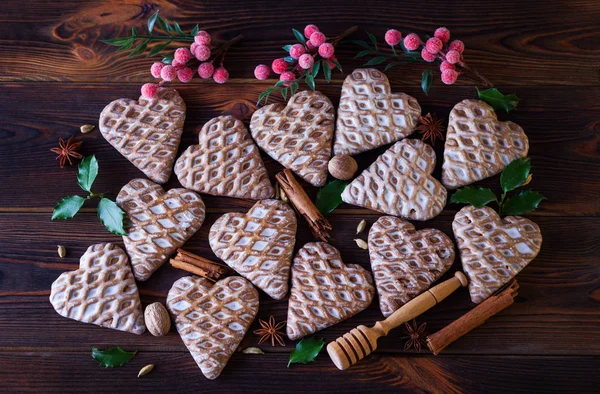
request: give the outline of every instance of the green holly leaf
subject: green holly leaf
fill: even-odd
[[[422,73],[422,77],[421,86],[423,91],[427,96],[429,91],[432,84],[433,78],[433,70],[431,69],[427,69]]]
[[[512,191],[525,183],[529,175],[531,167],[531,159],[527,158],[518,158],[520,159],[513,160],[503,171],[500,178],[500,182],[504,192]]]
[[[366,63],[365,62],[365,66],[379,65],[380,64],[385,62],[388,58],[385,56],[379,56],[371,59]]]
[[[533,191],[522,191],[522,192],[509,198],[502,204],[501,209],[501,214],[506,215],[521,215],[528,212],[534,211],[538,206],[541,201],[545,199],[545,198],[541,193]]]
[[[124,229],[124,223],[125,213],[120,209],[116,203],[106,198],[102,198],[99,203],[97,208],[98,214],[99,219],[108,230],[112,233],[124,236],[128,234]]]
[[[331,68],[329,64],[325,61],[324,60],[322,64],[324,77],[327,83],[329,83],[331,80]]]
[[[335,180],[322,187],[319,191],[316,198],[315,205],[320,212],[324,215],[328,215],[329,214],[342,203],[341,195],[344,190],[348,184],[348,181],[339,180]]]
[[[498,89],[494,88],[489,89],[480,91],[477,87],[478,97],[490,105],[496,110],[503,110],[507,113],[516,108],[520,100],[515,94],[503,95]]]
[[[74,195],[76,196],[68,196],[60,200],[54,208],[51,220],[60,219],[66,219],[74,217],[83,205],[86,199],[82,197]]]
[[[323,348],[325,342],[323,338],[307,337],[309,338],[304,338],[297,343],[295,349],[291,352],[288,364],[288,368],[292,363],[301,363],[305,364],[314,361],[314,360]]]
[[[83,158],[79,164],[77,177],[79,185],[84,191],[91,192],[91,188],[98,174],[98,162],[94,154]]]
[[[480,208],[484,206],[493,201],[497,201],[495,194],[488,188],[481,188],[468,186],[458,189],[452,196],[449,202],[456,203],[463,203],[472,205],[475,207]]]
[[[152,33],[153,29],[157,19],[159,12],[159,10],[157,10],[148,20],[147,24],[148,32],[151,33]]]
[[[93,359],[97,361],[101,365],[108,368],[117,367],[122,366],[128,362],[136,355],[137,351],[131,352],[127,352],[118,347],[105,350],[101,350],[97,348],[92,348],[92,355]]]
[[[300,43],[305,44],[306,42],[306,40],[303,34],[297,30],[296,29],[292,29],[293,33],[295,37]]]

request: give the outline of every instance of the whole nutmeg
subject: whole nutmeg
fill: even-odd
[[[356,172],[358,168],[356,161],[349,155],[337,155],[329,161],[328,166],[329,173],[334,177],[341,180],[348,180],[352,178]]]
[[[154,336],[163,336],[167,334],[170,330],[171,322],[169,314],[167,310],[163,304],[159,302],[155,302],[155,303],[148,305],[145,310],[144,316],[145,320],[145,324],[149,332]]]

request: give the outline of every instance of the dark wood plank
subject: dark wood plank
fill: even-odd
[[[70,3],[40,0],[33,6],[17,0],[10,0],[5,3],[6,15],[0,29],[0,81],[134,81],[139,82],[147,80],[150,61],[145,58],[126,60],[126,54],[119,53],[99,41],[130,30],[133,25],[142,30],[148,16],[160,7],[162,16],[177,19],[186,30],[198,23],[218,38],[230,38],[242,32],[246,38],[244,43],[231,51],[226,64],[234,78],[252,78],[253,67],[259,63],[270,63],[274,58],[284,56],[280,46],[293,42],[290,27],[302,29],[307,22],[318,23],[331,37],[356,23],[382,38],[387,28],[394,27],[405,33],[414,31],[422,35],[430,34],[440,25],[445,25],[467,45],[467,59],[499,85],[561,85],[598,86],[597,65],[600,60],[598,21],[600,17],[600,7],[592,1],[566,3],[558,0],[539,2],[505,1],[498,3],[464,1],[458,6],[450,1],[425,10],[420,1],[391,2],[384,0],[370,1],[367,7],[363,3],[337,0],[328,2],[310,1],[240,1],[233,8],[228,1],[195,2],[175,1],[158,1],[141,5],[128,1]],[[390,72],[393,77],[404,84],[417,84],[425,65],[403,67]],[[347,69],[361,65],[363,61],[351,59],[359,50],[351,45],[342,45],[337,51],[338,57]]]
[[[66,138],[71,135],[84,142],[83,154],[97,154],[101,170],[94,189],[116,194],[130,179],[144,175],[104,140],[98,130],[86,135],[79,134],[79,126],[87,123],[96,124],[98,116],[105,105],[118,97],[137,97],[139,87],[135,84],[90,85],[86,84],[12,84],[4,87],[4,93],[0,98],[0,106],[6,110],[0,124],[0,175],[5,190],[0,196],[0,210],[11,210],[24,208],[43,208],[48,212],[64,196],[81,192],[75,181],[75,168],[61,170],[49,149],[57,145],[58,137]],[[600,153],[595,146],[600,137],[600,125],[597,121],[600,88],[566,88],[515,89],[523,100],[518,110],[508,115],[499,113],[500,119],[510,119],[522,125],[529,136],[533,161],[534,180],[531,187],[542,192],[548,198],[534,215],[598,215],[600,211]],[[182,86],[179,90],[188,104],[188,115],[180,151],[197,142],[197,128],[210,119],[225,112],[233,113],[248,120],[255,108],[255,99],[266,85],[230,83],[211,90],[206,84],[199,87],[194,85]],[[453,105],[462,99],[475,97],[473,88],[441,88],[431,92],[426,98],[418,86],[406,87],[393,82],[393,88],[415,95],[422,103],[424,113],[431,111],[446,119]],[[227,198],[206,196],[206,203],[209,209],[248,207],[251,203]],[[387,146],[358,156],[360,167],[365,169]],[[268,169],[272,179],[282,166],[263,154]],[[324,86],[323,91],[337,104],[340,86]],[[442,162],[443,144],[439,142],[436,147],[438,158],[437,168],[434,174],[439,177]],[[480,182],[497,188],[499,176]],[[174,174],[167,187],[180,187]],[[457,206],[449,205],[444,214],[454,214]],[[39,96],[53,98],[48,101],[38,101]],[[314,196],[317,189],[308,187],[309,193]],[[342,209],[351,209],[347,204]]]
[[[287,355],[254,355],[234,354],[220,377],[212,382],[204,378],[189,353],[140,352],[126,365],[120,368],[105,369],[92,360],[89,352],[74,352],[35,351],[31,352],[0,352],[0,362],[4,371],[3,389],[10,392],[80,393],[85,386],[85,393],[139,393],[205,392],[253,392],[270,393],[293,392],[329,393],[356,392],[366,393],[399,392],[456,393],[510,393],[533,392],[558,393],[591,393],[596,391],[600,381],[597,373],[600,363],[599,358],[581,357],[431,357],[373,356],[345,371],[336,370],[326,354],[319,355],[316,362],[305,365],[296,365],[286,368]],[[137,371],[149,363],[155,364],[154,371],[143,377],[137,378]]]
[[[600,355],[600,341],[595,340],[600,334],[599,288],[600,282],[597,272],[597,257],[600,252],[600,218],[570,218],[540,217],[535,219],[542,229],[544,243],[540,255],[519,274],[520,294],[517,303],[445,350],[444,354],[509,354]],[[181,342],[174,330],[165,338],[152,339],[147,333],[142,337],[69,321],[55,313],[48,301],[50,285],[63,271],[77,269],[79,256],[93,243],[110,241],[122,245],[120,237],[108,234],[93,214],[85,213],[70,221],[52,222],[43,214],[0,214],[0,243],[3,255],[0,274],[0,350],[15,347],[42,347],[78,349],[94,346],[109,346],[116,343],[147,350],[160,349],[181,350]],[[369,269],[368,252],[357,247],[354,242],[356,226],[364,215],[341,215],[334,218],[333,245],[337,247],[346,263],[357,263]],[[435,332],[473,307],[466,290],[461,290],[418,319],[428,323],[430,332]],[[164,300],[173,282],[186,274],[167,265],[162,267],[147,281],[139,284],[143,304]],[[371,325],[381,317],[376,300],[367,310],[318,334],[331,341],[360,324]],[[186,249],[210,259],[216,259],[209,246],[207,239],[210,226],[221,215],[210,214],[202,228],[186,245]],[[279,321],[287,317],[287,301],[275,301],[262,294],[259,317],[266,320],[272,313]],[[379,352],[402,352],[402,330],[396,330],[380,342]],[[451,235],[451,218],[447,217],[416,224],[417,228],[436,227]],[[304,222],[300,221],[296,249],[313,240]],[[61,260],[56,253],[56,244],[66,245],[69,255]],[[259,337],[248,335],[248,345],[255,344]],[[452,271],[461,268],[458,259]],[[292,350],[290,341],[284,351]],[[39,337],[40,330],[49,334]],[[369,227],[376,218],[369,218]],[[367,231],[359,236],[366,239]]]

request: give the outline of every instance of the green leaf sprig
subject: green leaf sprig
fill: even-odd
[[[128,362],[136,355],[137,351],[132,352],[128,352],[118,347],[105,350],[101,350],[97,348],[92,348],[92,358],[98,362],[101,365],[108,368],[118,367],[122,366]]]
[[[296,75],[296,79],[292,83],[281,80],[275,83],[273,87],[268,88],[259,94],[257,102],[258,106],[263,100],[265,105],[272,93],[279,92],[285,101],[289,95],[293,96],[300,87],[300,85],[303,81],[313,92],[316,88],[316,79],[321,71],[325,82],[330,83],[332,76],[332,70],[336,69],[343,73],[342,67],[335,57],[327,59],[320,57],[316,48],[311,49],[306,46],[306,39],[302,33],[295,29],[291,29],[296,40],[305,47],[307,53],[312,54],[314,58],[314,62],[312,68],[305,70],[300,67],[298,61],[289,55],[283,58],[288,65],[286,71],[291,71]],[[334,47],[344,38],[358,30],[358,27],[354,26],[329,41]],[[283,50],[289,53],[292,44],[282,46]]]
[[[458,189],[451,197],[450,202],[470,204],[479,208],[484,206],[492,202],[496,202],[499,207],[499,211],[501,215],[520,215],[535,210],[539,204],[545,197],[539,192],[528,190],[519,192],[519,193],[508,198],[508,193],[520,187],[526,186],[532,179],[530,158],[521,158],[513,161],[505,168],[500,177],[500,183],[503,191],[500,199],[488,188],[475,187],[469,186]]]
[[[366,33],[370,41],[360,40],[353,40],[349,42],[361,47],[361,51],[353,58],[364,58],[368,56],[373,56],[372,58],[365,62],[364,66],[368,66],[385,65],[384,71],[388,71],[390,69],[403,63],[420,62],[424,62],[421,57],[419,52],[407,50],[401,41],[399,45],[400,49],[399,51],[393,46],[391,46],[389,51],[379,47],[376,38],[373,34],[366,32]]]
[[[516,108],[520,100],[516,94],[503,95],[497,88],[489,88],[491,89],[481,90],[477,89],[478,97],[493,107],[495,111],[503,110],[507,113]]]
[[[324,345],[324,339],[312,337],[307,337],[309,338],[304,338],[297,343],[295,349],[291,352],[288,364],[288,368],[292,363],[301,363],[305,364],[311,362],[313,362],[322,349]]]
[[[124,223],[125,213],[119,208],[117,204],[108,198],[104,197],[103,193],[94,193],[91,189],[94,182],[98,174],[99,168],[98,162],[94,154],[83,158],[79,165],[77,177],[79,186],[89,194],[86,198],[75,195],[66,197],[60,200],[54,208],[52,216],[52,220],[73,218],[81,208],[86,200],[96,198],[100,198],[97,209],[100,220],[105,227],[112,233],[119,235],[128,235],[124,229]]]
[[[340,180],[336,179],[323,187],[318,191],[317,196],[315,203],[316,208],[324,215],[327,216],[336,208],[342,203],[341,195],[344,190],[348,184],[348,181]]]

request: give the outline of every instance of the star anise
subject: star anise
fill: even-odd
[[[402,339],[407,339],[407,342],[405,344],[404,351],[407,351],[414,347],[417,352],[420,352],[422,347],[426,344],[426,336],[427,336],[425,332],[426,328],[426,322],[417,327],[416,321],[413,318],[412,325],[406,322],[404,331],[409,335],[401,338]]]
[[[430,140],[432,145],[435,144],[436,139],[438,138],[443,141],[444,139],[442,132],[443,126],[443,120],[438,118],[436,114],[429,113],[424,116],[420,116],[419,121],[420,124],[414,129],[421,131],[423,141]]]
[[[68,160],[69,165],[73,165],[71,158],[79,159],[83,158],[81,154],[77,152],[80,148],[82,144],[82,141],[78,142],[72,142],[73,137],[71,137],[65,142],[61,137],[59,140],[59,147],[53,148],[50,150],[58,155],[56,159],[60,161],[60,167],[63,168]]]
[[[278,331],[287,323],[284,321],[276,324],[274,317],[271,315],[269,319],[268,323],[260,319],[259,322],[262,328],[253,331],[253,333],[257,335],[262,335],[259,341],[259,345],[260,344],[271,339],[272,346],[275,346],[275,340],[280,346],[285,346],[285,343],[283,339],[283,333]]]

